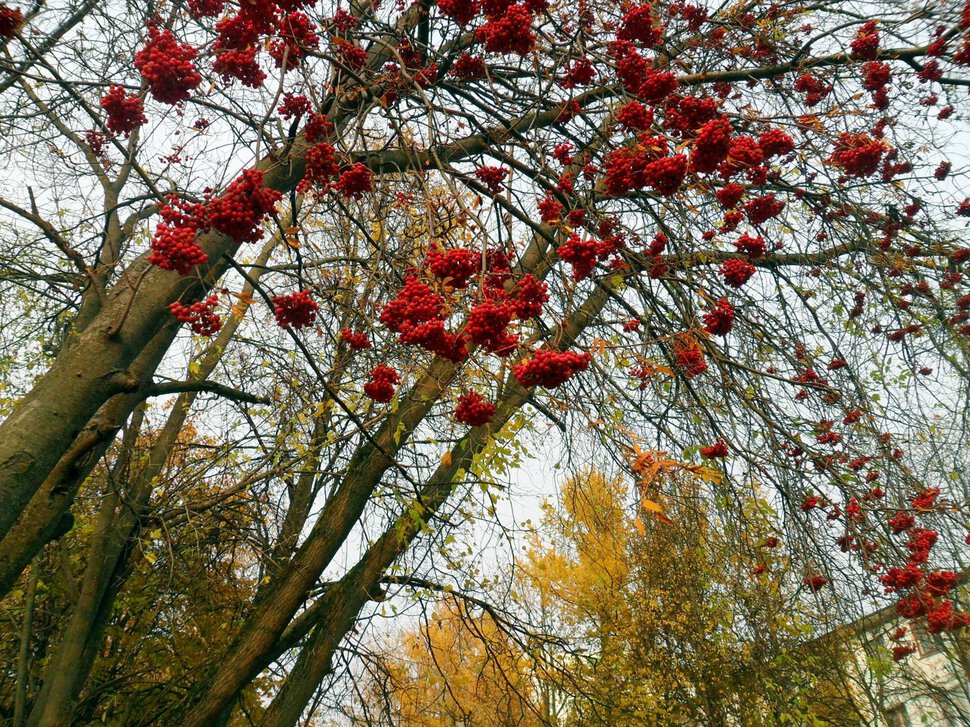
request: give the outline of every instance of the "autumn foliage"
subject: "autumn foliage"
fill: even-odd
[[[934,632],[960,635],[970,622],[954,593],[968,541],[966,459],[970,318],[966,128],[970,17],[968,4],[844,3],[441,0],[408,4],[293,0],[192,0],[154,5],[79,2],[1,8],[0,151],[12,182],[0,197],[0,414],[0,592],[16,605],[18,633],[4,637],[13,662],[0,704],[25,725],[68,725],[82,712],[110,723],[159,703],[124,678],[115,694],[99,675],[113,643],[136,651],[150,640],[151,604],[118,605],[127,581],[158,585],[154,565],[136,556],[169,541],[187,548],[199,523],[223,520],[245,557],[219,552],[220,581],[240,594],[210,657],[180,649],[185,671],[151,672],[165,694],[165,722],[191,727],[243,720],[292,725],[330,693],[325,686],[357,668],[347,645],[378,603],[408,596],[413,581],[468,567],[448,539],[487,522],[499,529],[502,499],[529,454],[544,468],[594,449],[637,476],[670,463],[718,481],[685,511],[725,554],[750,542],[720,531],[749,503],[753,482],[773,509],[772,536],[784,540],[794,590],[820,603],[888,603]],[[32,626],[38,596],[61,571],[54,550],[74,558],[54,625]],[[190,467],[197,486],[172,494],[184,449],[211,454],[211,468]],[[157,629],[181,634],[193,608],[173,607]],[[679,596],[648,619],[676,623],[686,601]],[[494,589],[462,579],[482,597]],[[191,422],[203,436],[179,436]]]

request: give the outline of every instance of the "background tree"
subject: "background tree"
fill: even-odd
[[[850,695],[864,700],[863,690],[850,691],[855,655],[840,639],[817,639],[832,628],[833,619],[813,597],[801,592],[773,527],[770,507],[753,491],[739,507],[721,512],[702,494],[709,471],[676,467],[660,476],[664,512],[630,509],[629,493],[621,480],[593,472],[571,478],[563,484],[559,508],[547,502],[544,522],[534,531],[531,545],[516,576],[518,622],[540,624],[528,638],[510,639],[501,626],[510,619],[505,613],[463,602],[467,608],[455,609],[456,597],[442,596],[433,618],[389,648],[365,695],[362,723],[379,723],[375,716],[392,712],[392,722],[436,725],[484,723],[562,725],[609,724],[859,724],[862,718]],[[514,719],[506,719],[508,704],[521,702]]]
[[[0,430],[0,592],[13,594],[18,616],[33,612],[43,580],[33,569],[64,536],[86,549],[78,598],[64,603],[65,632],[49,656],[25,655],[43,673],[31,682],[12,664],[5,676],[31,725],[85,720],[77,705],[100,694],[99,717],[116,714],[92,682],[114,607],[139,544],[157,528],[181,545],[194,536],[194,512],[229,523],[247,557],[219,556],[244,598],[219,641],[190,670],[160,676],[177,699],[166,703],[165,722],[207,726],[241,719],[258,701],[261,725],[294,724],[315,700],[344,640],[392,575],[420,577],[453,560],[444,541],[478,487],[491,489],[539,411],[573,438],[585,425],[631,467],[639,447],[723,462],[725,502],[753,478],[769,487],[804,586],[858,599],[884,587],[904,595],[900,610],[944,631],[967,625],[949,599],[965,533],[967,300],[960,226],[970,207],[956,191],[965,171],[955,153],[968,56],[966,10],[952,3],[915,12],[906,4],[629,3],[449,2],[402,8],[365,3],[312,5],[300,0],[193,1],[142,5],[91,2],[23,10],[1,7],[3,156],[15,183],[3,197],[2,292],[18,322],[2,335],[3,419]],[[210,467],[189,469],[206,483],[165,500],[157,486],[190,414]],[[145,462],[127,477],[144,426],[160,433]],[[88,500],[107,527],[72,535]],[[116,474],[110,497],[98,497],[97,467]],[[262,702],[247,695],[266,676],[273,684]],[[27,637],[40,621],[14,618]],[[168,411],[146,401],[176,396]]]

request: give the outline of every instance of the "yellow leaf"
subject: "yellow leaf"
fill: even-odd
[[[453,459],[452,453],[449,449],[442,457],[441,460],[441,464],[445,467],[451,467]]]
[[[662,513],[663,509],[661,505],[655,502],[648,499],[642,499],[640,504],[643,509],[649,512]]]
[[[633,522],[634,526],[641,537],[646,537],[646,529],[642,519],[638,517]]]

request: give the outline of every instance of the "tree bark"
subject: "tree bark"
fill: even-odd
[[[137,541],[142,518],[148,511],[154,484],[162,473],[198,393],[191,391],[179,395],[157,440],[150,451],[146,465],[135,476],[119,509],[120,499],[117,493],[109,495],[101,508],[88,558],[80,598],[47,671],[47,678],[31,713],[28,727],[65,727],[70,724],[77,701],[95,660],[99,644],[117,593],[130,572],[130,555]],[[249,304],[241,303],[242,307],[229,319],[217,338],[201,357],[192,378],[200,380],[207,378],[216,369]],[[264,247],[251,274],[256,281],[265,271],[265,264],[279,240],[274,237]],[[119,462],[115,469],[123,470],[134,448],[134,438],[126,436]],[[252,285],[248,282],[243,288],[240,301],[251,301]]]

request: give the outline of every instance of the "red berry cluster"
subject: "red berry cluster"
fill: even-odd
[[[356,28],[358,24],[358,19],[344,8],[339,8],[331,19],[333,25],[340,33],[346,33]]]
[[[238,244],[257,242],[262,236],[261,223],[273,211],[276,204],[282,197],[280,192],[262,187],[263,172],[255,169],[247,169],[229,185],[222,196],[210,201],[207,207],[208,221],[211,227],[230,237]]]
[[[738,253],[744,254],[753,259],[759,258],[765,254],[766,250],[766,243],[762,236],[753,237],[745,232],[738,240],[733,243]]]
[[[367,64],[368,58],[368,54],[365,49],[350,42],[342,38],[337,37],[333,39],[333,44],[340,64],[354,71],[359,71]]]
[[[745,259],[731,258],[722,262],[721,271],[723,277],[726,284],[735,288],[741,288],[752,276],[756,270],[755,266],[749,261]]]
[[[653,110],[637,101],[631,101],[622,107],[616,115],[616,120],[618,124],[630,130],[639,131],[644,131],[649,129],[653,123],[654,119],[654,114]]]
[[[331,179],[338,174],[340,169],[336,156],[336,151],[333,146],[325,142],[320,142],[307,149],[305,156],[305,167],[304,176],[298,185],[298,191],[302,193],[314,190],[324,193],[328,190],[331,183]]]
[[[334,125],[329,120],[326,114],[311,114],[304,128],[304,133],[307,141],[312,143],[317,141],[332,134],[334,130]]]
[[[365,333],[361,332],[356,332],[346,327],[340,331],[341,339],[349,345],[353,350],[364,350],[370,348],[371,344]]]
[[[911,503],[914,509],[918,511],[929,511],[933,508],[937,498],[940,493],[940,488],[927,488],[919,493],[912,499]]]
[[[315,322],[320,306],[313,300],[308,291],[304,290],[297,292],[271,298],[274,307],[274,313],[277,325],[284,329],[300,329],[310,326]]]
[[[699,345],[695,342],[690,342],[679,347],[676,352],[676,367],[686,379],[690,379],[706,371],[708,367],[703,351]]]
[[[0,3],[0,38],[7,40],[13,39],[14,35],[24,23],[24,16],[20,9],[12,9],[4,3]]]
[[[620,18],[620,27],[617,33],[619,39],[638,43],[647,47],[657,46],[661,41],[663,36],[663,27],[657,24],[654,13],[656,9],[649,3],[630,5]]]
[[[888,63],[876,61],[872,61],[865,64],[862,69],[863,81],[864,88],[872,93],[874,105],[879,109],[886,109],[889,104],[888,92],[887,87],[891,80],[891,70]]]
[[[579,281],[589,277],[598,259],[599,247],[596,241],[591,239],[582,240],[577,233],[573,233],[566,241],[560,244],[557,252],[560,259],[572,265],[572,276],[574,280]]]
[[[366,395],[375,401],[381,403],[388,403],[393,399],[395,392],[395,387],[400,381],[400,375],[391,367],[384,364],[380,364],[370,371],[370,381],[366,382],[363,388]]]
[[[176,196],[171,196],[159,212],[163,221],[158,226],[151,242],[151,252],[147,258],[149,263],[166,270],[174,270],[183,275],[188,275],[195,266],[204,264],[209,259],[196,242],[196,234],[207,227],[207,213],[204,205],[181,201]]]
[[[702,447],[700,451],[703,457],[710,459],[727,457],[729,454],[729,449],[726,443],[722,441],[719,441],[712,445]]]
[[[483,426],[491,422],[496,411],[495,405],[484,398],[481,394],[475,391],[462,395],[454,412],[455,421],[474,427]]]
[[[398,293],[397,297],[384,305],[380,314],[380,321],[397,333],[403,333],[417,325],[430,321],[441,316],[444,309],[444,300],[427,285],[412,275],[405,277],[405,285]]]
[[[282,196],[278,191],[262,188],[262,171],[249,169],[243,172],[242,176],[229,185],[224,195],[205,204],[189,203],[171,197],[160,213],[164,221],[157,227],[151,243],[152,252],[147,261],[166,270],[175,270],[184,275],[188,274],[194,266],[203,264],[208,258],[195,241],[197,234],[212,228],[231,237],[238,243],[257,241],[262,235],[261,224]]]
[[[483,78],[487,75],[487,66],[482,58],[474,56],[466,51],[461,54],[456,60],[450,72],[456,78],[464,80],[471,80]]]
[[[731,183],[715,191],[715,195],[722,207],[729,210],[734,209],[739,203],[745,192],[745,188],[741,185],[736,183]]]
[[[656,105],[660,103],[677,89],[679,85],[676,75],[672,72],[648,68],[642,77],[641,81],[634,92],[638,98],[649,104]]]
[[[526,274],[518,282],[514,291],[513,304],[516,316],[521,320],[526,320],[540,316],[543,310],[544,304],[548,301],[549,297],[546,284],[536,278],[531,274]]]
[[[220,15],[223,11],[225,6],[225,0],[188,0],[188,9],[193,18],[198,19],[216,17]]]
[[[803,578],[803,584],[807,586],[812,592],[817,592],[829,582],[829,579],[820,575],[814,575]]]
[[[688,171],[688,157],[683,154],[677,154],[669,157],[665,157],[650,163],[643,170],[643,177],[647,185],[653,189],[662,196],[673,196],[680,188]]]
[[[805,93],[805,105],[810,108],[816,105],[832,92],[833,86],[817,78],[809,73],[805,73],[797,79],[793,89],[799,92]]]
[[[190,92],[201,83],[202,77],[196,70],[193,62],[198,53],[190,44],[178,43],[171,31],[167,29],[160,31],[156,26],[149,26],[149,39],[145,46],[135,55],[134,64],[141,74],[154,98],[163,103],[176,104],[188,99]]]
[[[726,179],[741,171],[757,167],[763,160],[764,154],[758,142],[750,136],[744,135],[735,138],[732,142],[727,158],[719,167],[720,174]]]
[[[879,21],[869,21],[860,27],[854,39],[850,44],[851,52],[851,56],[856,59],[867,60],[871,61],[877,59],[880,36],[877,26]]]
[[[191,329],[197,334],[207,337],[214,335],[221,329],[222,321],[213,311],[218,302],[218,296],[213,294],[203,301],[199,301],[188,306],[182,304],[178,302],[174,302],[168,306],[170,310],[179,322],[191,324]]]
[[[513,319],[515,312],[514,306],[508,302],[499,303],[489,300],[484,300],[473,307],[469,314],[465,332],[469,339],[489,352],[503,356],[512,354],[518,342],[518,336],[508,334],[506,329]]]
[[[405,277],[405,285],[398,293],[397,298],[388,302],[381,311],[380,320],[392,330],[399,334],[399,343],[419,346],[449,360],[456,362],[463,360],[467,355],[464,337],[455,335],[445,330],[445,312],[444,299],[412,275]]]
[[[482,255],[471,250],[463,248],[458,248],[442,251],[436,247],[428,251],[426,259],[426,264],[434,276],[449,283],[453,287],[457,289],[467,288],[472,277],[481,270],[482,262]]]
[[[714,98],[706,97],[681,96],[674,94],[667,98],[665,108],[664,127],[684,138],[694,136],[701,127],[718,116],[718,104]]]
[[[718,228],[721,233],[733,232],[744,218],[744,214],[739,210],[731,210],[724,214],[722,225]],[[713,233],[709,235],[713,238]]]
[[[458,363],[468,357],[467,338],[462,334],[453,334],[445,329],[445,319],[441,318],[428,321],[402,331],[398,339],[400,343],[419,346],[447,360]]]
[[[106,126],[111,133],[119,135],[127,135],[148,121],[144,113],[144,106],[141,98],[134,94],[128,95],[122,86],[112,85],[100,101],[100,106],[107,114]]]
[[[899,511],[887,522],[895,535],[899,535],[915,525],[915,517],[911,514],[904,511]]]
[[[476,39],[484,44],[487,52],[503,54],[515,53],[521,56],[527,55],[532,49],[535,42],[535,34],[532,29],[532,14],[525,4],[514,4],[507,7],[503,15],[490,15],[485,23],[476,30]]]
[[[437,0],[437,5],[439,12],[443,15],[452,19],[459,25],[463,27],[467,26],[476,16],[480,10],[478,0]]]
[[[492,195],[497,195],[501,193],[502,189],[502,182],[509,173],[509,170],[501,167],[488,166],[484,166],[475,170],[475,176],[479,179]]]
[[[596,78],[596,72],[591,62],[588,58],[584,57],[578,59],[573,62],[562,80],[562,88],[569,89],[578,86],[582,86],[589,85]]]
[[[312,106],[310,101],[305,95],[285,94],[277,110],[282,118],[288,120],[297,120],[312,112]]]
[[[634,44],[628,41],[618,40],[610,45],[610,54],[614,57],[616,74],[628,92],[635,95],[644,76],[651,67],[650,61],[638,52]]]
[[[541,386],[548,389],[554,389],[567,381],[576,374],[587,369],[591,361],[591,355],[587,353],[581,354],[570,351],[563,352],[547,349],[539,349],[531,359],[515,365],[512,372],[519,383],[524,387]]]
[[[151,251],[147,259],[150,264],[155,265],[165,270],[173,270],[182,275],[188,275],[195,266],[204,264],[209,257],[196,243],[197,230],[193,227],[173,227],[161,222],[157,228],[151,242]]]
[[[332,185],[334,189],[338,190],[345,198],[360,199],[366,193],[373,190],[373,175],[369,168],[361,162],[357,162],[342,172],[337,182]]]
[[[84,133],[84,141],[91,151],[94,156],[99,158],[103,157],[105,150],[106,137],[103,133],[93,130],[86,130]]]
[[[258,47],[254,46],[236,49],[227,49],[220,46],[221,41],[217,40],[215,47],[215,54],[213,64],[213,71],[220,74],[223,81],[228,83],[233,78],[237,79],[245,86],[252,88],[257,88],[261,87],[266,77],[257,60]]]
[[[650,164],[663,158],[667,150],[667,141],[664,137],[652,136],[645,133],[639,136],[637,146],[630,148],[622,148],[609,151],[605,166],[605,178],[604,182],[606,193],[612,196],[622,196],[631,191],[644,188],[648,182],[645,171]]]
[[[759,136],[758,143],[763,153],[764,159],[769,159],[775,156],[783,156],[792,152],[795,148],[795,143],[791,136],[780,129],[772,128],[765,131]]]
[[[878,170],[880,161],[887,149],[884,141],[874,139],[866,133],[854,133],[842,132],[833,152],[827,162],[842,170],[846,175],[860,178],[870,176]]]
[[[269,54],[275,61],[276,67],[288,71],[298,67],[300,63],[309,51],[316,50],[319,46],[320,39],[316,32],[316,25],[303,12],[295,11],[285,16],[277,25],[279,36],[273,39],[269,46]]]
[[[567,166],[574,162],[575,158],[572,153],[574,149],[573,144],[567,142],[563,143],[557,144],[553,147],[553,157],[560,165]]]
[[[540,213],[540,217],[543,222],[547,224],[551,224],[560,220],[564,209],[563,205],[554,198],[550,193],[542,200],[538,202],[537,206]]]
[[[761,196],[757,197],[744,204],[742,208],[751,224],[758,226],[781,213],[785,207],[785,203],[777,199],[774,192]]]
[[[727,157],[731,149],[731,137],[733,129],[729,121],[722,117],[705,123],[700,129],[691,151],[691,170],[700,173],[709,173],[715,171],[718,167]]]
[[[672,17],[680,16],[686,24],[687,31],[696,32],[704,23],[709,17],[709,10],[703,6],[683,3],[670,4],[668,11]]]
[[[721,298],[713,309],[709,312],[703,315],[703,319],[706,330],[713,335],[727,335],[732,329],[735,316],[734,310],[730,303],[725,299]]]

